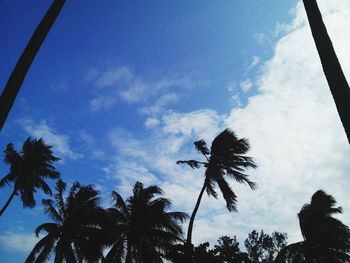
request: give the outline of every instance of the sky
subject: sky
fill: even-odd
[[[85,184],[93,184],[100,190],[105,207],[111,206],[111,191],[116,191],[128,198],[136,181],[141,181],[145,186],[156,184],[162,188],[166,197],[172,200],[174,210],[191,213],[203,182],[203,171],[175,164],[177,160],[202,158],[193,147],[193,141],[204,139],[209,144],[224,128],[230,128],[240,137],[248,138],[251,146],[248,155],[253,157],[258,165],[258,169],[246,171],[258,185],[258,189],[252,192],[248,186],[230,182],[238,197],[238,212],[229,213],[220,195],[218,200],[204,196],[194,225],[193,240],[195,244],[206,241],[213,242],[223,235],[236,236],[242,245],[249,232],[255,229],[271,233],[275,230],[288,233],[289,243],[302,240],[296,215],[304,204],[308,202],[315,191],[322,189],[334,196],[345,212],[339,218],[350,225],[350,201],[347,195],[350,183],[348,158],[350,150],[326,82],[301,2],[296,0],[196,1],[125,1],[86,1],[78,0],[67,2],[34,61],[0,136],[0,150],[12,141],[18,151],[27,137],[42,138],[53,147],[54,153],[62,159],[56,166],[69,187],[75,180]],[[0,86],[4,86],[16,62],[32,33],[49,6],[51,1],[2,0],[0,4]],[[38,192],[36,196],[37,206],[33,209],[23,209],[19,198],[15,198],[0,220],[0,257],[2,262],[23,262],[37,241],[33,231],[38,225],[50,221],[43,213],[40,199],[48,197]],[[345,74],[350,79],[350,28],[350,2],[346,0],[331,1],[319,0],[319,6]],[[0,189],[0,203],[5,203],[11,192],[11,186]],[[1,174],[6,175],[8,168],[4,163],[0,165]]]

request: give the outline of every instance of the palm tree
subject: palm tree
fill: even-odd
[[[178,212],[170,212],[166,211],[170,208],[171,203],[168,199],[161,197],[163,193],[159,187],[155,186],[144,187],[142,183],[136,182],[133,189],[133,195],[129,197],[126,201],[116,192],[112,192],[114,207],[108,210],[110,215],[111,223],[109,230],[112,245],[110,250],[106,257],[106,262],[122,262],[123,257],[126,263],[136,262],[140,263],[157,262],[163,262],[162,257],[164,257],[170,248],[175,242],[182,241],[182,229],[178,222],[183,222],[187,217],[186,213]]]
[[[24,207],[34,208],[35,204],[34,194],[39,188],[46,194],[52,195],[51,189],[45,181],[46,178],[55,179],[59,178],[59,172],[55,170],[54,166],[52,164],[60,159],[52,154],[51,146],[46,145],[42,139],[37,140],[29,138],[23,143],[21,154],[14,149],[13,144],[8,144],[5,151],[5,156],[4,160],[6,164],[10,165],[10,170],[7,175],[0,180],[0,187],[2,187],[6,184],[13,183],[14,187],[12,193],[4,206],[0,211],[0,217],[9,205],[15,195],[20,195]]]
[[[51,6],[39,24],[18,61],[8,80],[6,85],[0,97],[0,132],[3,126],[10,111],[13,105],[17,95],[25,78],[28,71],[34,59],[46,37],[59,14],[66,0],[54,0]]]
[[[298,215],[300,226],[304,241],[289,245],[284,249],[282,249],[275,262],[290,262],[297,263],[301,262],[316,263],[326,263],[333,262],[344,263],[350,261],[350,233],[349,228],[340,221],[331,215],[343,212],[342,211],[341,207],[336,207],[336,202],[334,198],[323,191],[319,189],[312,197],[310,204],[305,204]]]
[[[103,208],[99,206],[100,198],[99,193],[91,185],[85,186],[81,186],[77,181],[73,184],[68,195],[64,201],[63,194],[66,188],[66,184],[60,180],[56,183],[56,189],[55,200],[45,199],[42,202],[45,208],[45,213],[55,222],[45,223],[37,227],[35,231],[37,236],[44,230],[47,234],[39,240],[25,261],[26,263],[35,262],[39,263],[44,262],[50,258],[52,252],[55,254],[54,263],[67,262],[97,262],[102,256],[104,234],[102,226],[106,217],[106,212]]]
[[[350,144],[350,89],[334,49],[326,28],[323,22],[321,14],[317,4],[316,0],[303,0],[314,40],[318,51],[324,72],[339,114],[349,142]]]
[[[251,189],[255,189],[256,185],[248,179],[248,175],[243,172],[248,168],[256,168],[256,165],[252,158],[244,155],[250,147],[247,139],[244,138],[238,139],[234,132],[228,129],[226,129],[216,137],[212,143],[211,150],[208,149],[205,140],[200,140],[194,143],[196,149],[207,159],[204,162],[195,160],[177,161],[177,164],[184,163],[194,168],[199,168],[203,165],[206,169],[204,183],[201,190],[194,209],[190,218],[187,235],[187,239],[186,243],[189,250],[193,250],[192,239],[192,232],[194,220],[200,204],[204,191],[206,191],[208,195],[217,198],[217,193],[214,186],[218,185],[221,192],[226,202],[227,209],[230,211],[236,211],[237,196],[236,195],[227,182],[226,177],[231,178],[240,183],[247,183]]]

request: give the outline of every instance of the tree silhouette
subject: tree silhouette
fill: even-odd
[[[262,262],[267,263],[273,263],[278,253],[282,249],[286,246],[287,235],[286,233],[276,232],[278,231],[273,232],[271,236],[267,234],[261,229],[260,233],[254,229],[252,232],[248,234],[248,238],[246,239],[244,243],[248,253],[249,259],[250,257],[251,262],[256,263]]]
[[[341,207],[336,207],[336,202],[334,198],[323,191],[319,189],[312,197],[310,204],[305,204],[298,215],[301,231],[304,238],[304,241],[291,244],[281,251],[276,260],[277,263],[287,262],[300,263],[298,262],[319,263],[325,263],[334,262],[341,263],[350,262],[350,233],[349,228],[340,221],[332,216],[334,214],[341,213],[342,211]]]
[[[53,2],[46,14],[43,18],[38,26],[35,31],[27,45],[10,76],[4,89],[0,97],[0,132],[2,128],[11,109],[28,71],[34,59],[46,37],[59,14],[66,0],[53,0]]]
[[[248,179],[248,175],[244,173],[245,169],[250,168],[255,168],[256,166],[252,158],[244,155],[250,147],[246,138],[238,139],[234,132],[228,129],[226,129],[216,137],[212,143],[211,150],[208,149],[205,140],[200,140],[194,143],[197,150],[204,156],[206,160],[205,162],[195,160],[177,161],[178,164],[184,163],[193,168],[199,168],[203,165],[206,169],[204,183],[191,216],[189,223],[187,235],[188,254],[190,254],[192,249],[192,232],[194,220],[200,204],[204,191],[206,191],[208,195],[217,198],[217,193],[214,186],[218,185],[221,192],[226,202],[227,209],[230,211],[235,211],[236,209],[237,196],[233,191],[226,180],[226,177],[231,178],[240,183],[247,183],[251,189],[254,189],[256,185]]]
[[[167,212],[172,203],[167,199],[162,197],[162,190],[156,186],[151,186],[144,188],[142,183],[136,182],[133,189],[133,195],[129,197],[126,201],[116,192],[112,192],[114,207],[108,210],[111,221],[108,231],[112,237],[112,246],[106,257],[106,262],[121,262],[124,257],[126,263],[135,262],[141,263],[156,262],[163,262],[162,257],[166,256],[166,253],[174,243],[182,241],[182,229],[178,222],[183,222],[187,217],[186,213],[178,212]]]
[[[36,228],[35,232],[37,236],[43,231],[47,233],[35,246],[25,261],[27,263],[35,262],[39,263],[48,261],[53,251],[55,255],[54,262],[97,262],[102,256],[102,251],[104,247],[104,233],[102,227],[104,222],[106,222],[106,212],[103,208],[99,206],[100,198],[99,193],[91,185],[85,186],[81,186],[77,181],[73,184],[68,195],[64,200],[63,194],[66,188],[66,184],[60,180],[56,183],[56,189],[55,200],[45,198],[42,202],[45,208],[45,212],[54,222],[42,224]]]
[[[241,263],[246,263],[250,262],[250,261],[247,254],[240,251],[239,244],[235,236],[232,238],[228,236],[221,236],[217,241],[218,245],[214,245],[214,249],[212,250],[215,255],[217,255],[220,260],[220,262]]]
[[[350,144],[350,89],[334,49],[326,28],[323,22],[321,14],[317,4],[316,0],[303,0],[314,40],[317,48],[324,72],[339,114],[349,142]]]
[[[6,184],[13,183],[13,191],[5,205],[0,211],[0,216],[3,214],[15,195],[20,195],[24,207],[34,208],[35,204],[34,194],[39,188],[46,194],[52,195],[52,191],[45,181],[46,178],[55,179],[59,178],[59,172],[54,169],[53,162],[59,161],[59,158],[53,155],[51,150],[51,146],[46,145],[42,139],[38,140],[29,138],[23,143],[21,154],[16,151],[11,143],[6,146],[4,162],[10,166],[10,170],[7,175],[0,180],[0,187],[2,187]]]

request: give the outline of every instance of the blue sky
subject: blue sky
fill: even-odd
[[[190,213],[201,185],[203,171],[197,172],[175,165],[175,160],[197,157],[191,142],[203,138],[209,143],[223,128],[229,127],[250,140],[252,148],[250,155],[256,158],[260,168],[250,172],[260,188],[253,192],[246,187],[232,184],[239,197],[239,213],[228,213],[222,200],[204,199],[194,228],[194,242],[215,241],[221,235],[237,235],[241,243],[250,230],[264,228],[268,233],[277,230],[287,232],[292,242],[300,239],[296,214],[304,203],[308,202],[313,192],[321,188],[334,195],[345,210],[343,221],[350,223],[346,207],[350,208],[346,193],[349,181],[346,177],[349,166],[344,156],[350,153],[319,63],[302,7],[296,0],[240,1],[80,1],[67,2],[32,66],[0,137],[0,149],[5,149],[7,143],[12,142],[19,148],[28,136],[44,138],[63,161],[56,166],[69,184],[75,181],[95,184],[103,193],[105,204],[109,204],[109,193],[115,189],[127,197],[136,179],[148,184],[159,184],[172,200],[175,208]],[[10,73],[33,31],[50,4],[42,1],[5,0],[0,3],[0,33],[5,41],[0,41],[0,85],[4,86]],[[37,225],[47,221],[40,205],[42,194],[37,194],[37,206],[34,210],[22,209],[19,200],[14,200],[1,219],[0,230],[0,256],[3,262],[22,262],[35,242],[33,231]],[[350,71],[349,34],[350,4],[345,0],[330,4],[323,0],[320,5],[346,75]],[[0,190],[0,200],[5,201],[12,189],[6,187]],[[8,168],[3,163],[0,167],[1,174],[5,174]]]

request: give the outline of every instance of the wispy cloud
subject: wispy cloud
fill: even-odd
[[[137,75],[127,66],[122,66],[111,69],[99,74],[94,71],[94,74],[89,74],[89,79],[92,79],[96,88],[96,95],[90,100],[90,108],[93,110],[98,110],[107,109],[122,101],[128,103],[147,103],[147,106],[143,107],[141,111],[148,114],[152,114],[161,110],[167,104],[177,102],[178,96],[174,91],[179,91],[187,89],[193,84],[188,77],[179,77],[175,75],[163,75],[151,80],[143,78]]]
[[[248,67],[246,68],[251,69],[252,69],[256,67],[260,62],[260,58],[257,56],[253,56],[252,60]]]
[[[35,233],[13,232],[7,231],[0,235],[0,246],[4,249],[10,252],[13,252],[28,253],[32,250],[34,246],[38,241],[39,239],[33,234]]]
[[[43,120],[36,122],[27,118],[23,118],[18,121],[26,133],[35,138],[43,138],[47,144],[53,146],[53,150],[56,155],[56,152],[59,157],[64,159],[66,158],[70,159],[75,160],[82,157],[81,155],[73,151],[70,142],[70,137],[67,135],[59,133],[51,127]]]
[[[245,80],[240,83],[240,87],[243,92],[248,92],[253,86],[253,82],[249,79],[247,79]]]

